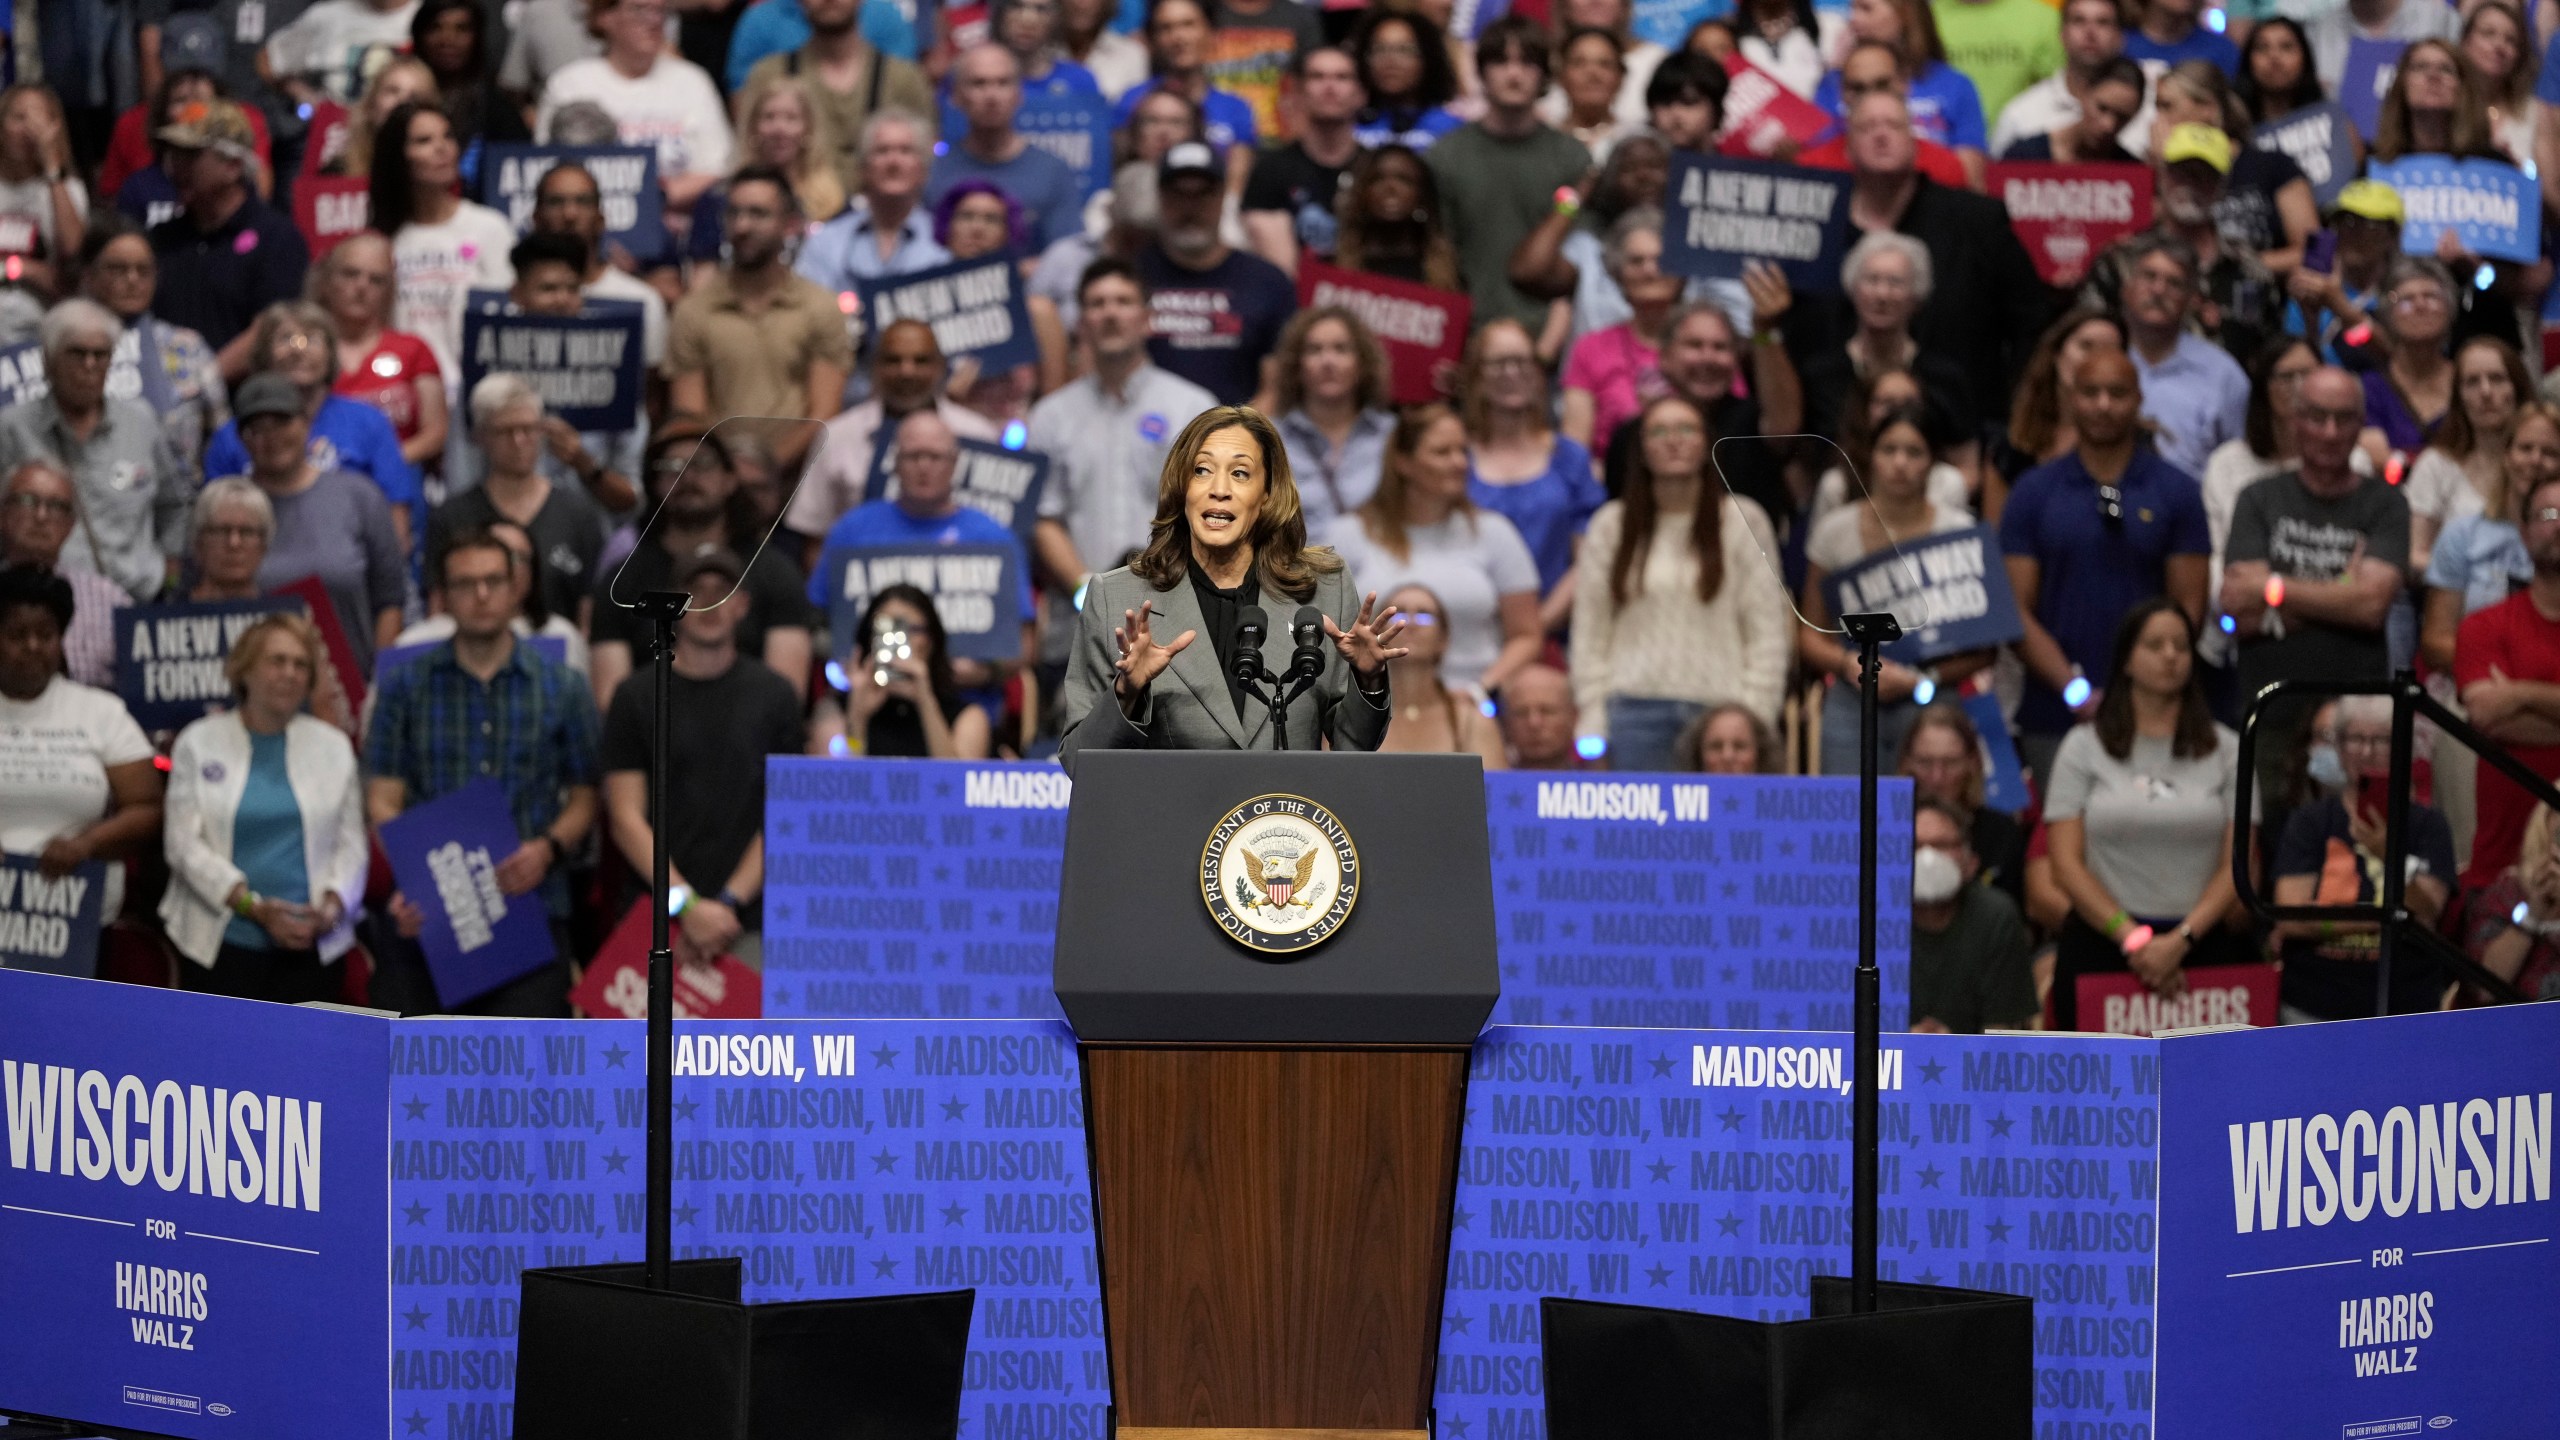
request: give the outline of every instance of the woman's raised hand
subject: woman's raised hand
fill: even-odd
[[[1117,651],[1115,690],[1124,701],[1135,701],[1172,658],[1197,640],[1197,630],[1186,630],[1168,643],[1157,643],[1150,629],[1152,602],[1148,600],[1133,610],[1124,611],[1124,623],[1113,630]]]

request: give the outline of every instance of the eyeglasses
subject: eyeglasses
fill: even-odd
[[[263,527],[251,525],[206,525],[199,530],[199,535],[206,540],[223,543],[246,544],[265,541],[268,533]]]
[[[111,362],[113,355],[112,347],[65,346],[59,353],[66,359],[90,365],[105,365]]]
[[[156,275],[156,263],[149,261],[136,262],[101,262],[95,268],[96,273],[106,279],[148,279]]]
[[[444,588],[448,593],[477,596],[498,593],[511,585],[512,577],[509,573],[500,575],[453,578],[445,579]]]
[[[1483,368],[1489,373],[1523,373],[1533,371],[1538,368],[1535,359],[1529,356],[1508,355],[1485,358]]]
[[[1665,422],[1646,426],[1642,433],[1643,439],[1695,438],[1704,435],[1703,427],[1695,423],[1683,422]]]
[[[29,511],[43,517],[67,519],[77,514],[74,502],[54,497],[29,494],[19,494],[8,497],[8,507]]]
[[[2560,508],[2546,507],[2530,512],[2526,518],[2528,523],[2541,524],[2560,522]]]
[[[2340,735],[2337,743],[2342,751],[2376,751],[2387,750],[2392,742],[2389,734],[2375,735],[2363,735],[2345,733]]]
[[[893,463],[902,468],[911,462],[920,463],[930,462],[948,464],[956,461],[956,452],[927,449],[915,449],[901,448],[896,455]]]
[[[2438,290],[2430,286],[2414,291],[2405,291],[2390,297],[2395,308],[2406,310],[2449,308],[2449,298]]]
[[[2111,484],[2101,483],[2096,487],[2100,514],[2107,526],[2112,530],[2122,529],[2125,510],[2123,493],[2120,487]]]

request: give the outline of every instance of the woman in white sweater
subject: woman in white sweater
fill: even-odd
[[[1610,768],[1625,771],[1672,770],[1674,742],[1685,725],[1715,704],[1737,702],[1774,725],[1782,700],[1795,625],[1775,567],[1776,545],[1769,520],[1757,503],[1728,494],[1708,473],[1708,428],[1698,408],[1674,395],[1655,400],[1637,416],[1641,462],[1630,468],[1624,496],[1595,513],[1579,553],[1570,661],[1584,736],[1605,738]]]
[[[369,862],[359,766],[345,733],[302,712],[326,653],[315,629],[298,614],[278,614],[252,624],[237,638],[224,669],[239,705],[190,724],[174,742],[166,803],[165,848],[172,875],[159,910],[169,938],[194,963],[181,969],[188,989],[288,1003],[339,998],[340,974],[332,965],[351,945],[354,902],[361,898]]]

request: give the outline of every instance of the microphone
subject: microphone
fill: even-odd
[[[1291,632],[1295,648],[1286,681],[1311,680],[1321,676],[1327,662],[1322,612],[1312,605],[1301,605],[1293,618]]]
[[[1229,664],[1230,671],[1238,680],[1249,683],[1263,680],[1267,675],[1260,652],[1268,632],[1269,623],[1267,613],[1260,606],[1248,606],[1241,611],[1235,634],[1235,645]]]

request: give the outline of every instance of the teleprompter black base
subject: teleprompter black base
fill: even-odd
[[[669,1290],[648,1289],[641,1264],[530,1268],[523,1272],[514,1416],[516,1440],[955,1440],[974,1290],[743,1305],[740,1261],[725,1257],[674,1263]]]
[[[1548,1440],[2029,1440],[2033,1433],[2033,1305],[2026,1297],[1950,1287],[1880,1282],[1875,1313],[1852,1315],[1847,1277],[1819,1276],[1812,1279],[1812,1319],[1764,1323],[1677,1310],[1548,1297],[1541,1305]]]

